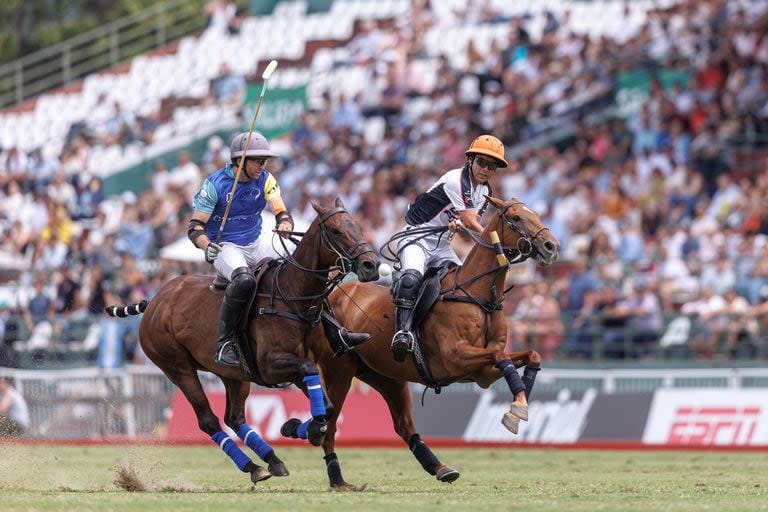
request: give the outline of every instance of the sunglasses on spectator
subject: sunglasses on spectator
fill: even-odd
[[[490,171],[496,171],[499,165],[495,162],[487,160],[481,157],[476,157],[475,160],[478,166],[486,168]]]

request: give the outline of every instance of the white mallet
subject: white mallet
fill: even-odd
[[[380,277],[385,277],[390,276],[393,270],[391,266],[389,264],[385,263],[381,263],[378,268],[378,270]]]

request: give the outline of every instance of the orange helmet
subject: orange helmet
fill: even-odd
[[[493,158],[498,161],[499,167],[507,167],[508,163],[505,158],[505,149],[503,143],[497,138],[491,135],[485,134],[479,136],[473,140],[469,147],[464,154],[468,157],[478,154],[492,157]]]

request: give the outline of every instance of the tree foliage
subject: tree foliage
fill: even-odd
[[[86,31],[142,10],[158,2],[158,0],[1,0],[0,5],[0,64],[17,59],[42,48],[62,41]]]

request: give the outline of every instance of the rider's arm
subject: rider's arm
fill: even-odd
[[[479,223],[480,218],[477,213],[473,208],[472,210],[464,210],[459,212],[459,218],[464,226],[469,229],[473,230],[479,233],[483,231],[483,226]]]
[[[215,208],[218,197],[214,186],[207,180],[205,180],[196,194],[193,199],[193,204],[194,212],[188,224],[188,236],[195,246],[205,251],[210,241],[205,232],[205,225],[208,221]]]
[[[275,215],[276,230],[281,231],[293,231],[294,225],[293,219],[288,211],[282,198],[280,188],[275,179],[270,173],[265,181],[264,192],[264,197],[268,204],[270,209]]]
[[[198,248],[205,250],[210,241],[205,231],[204,226],[210,217],[210,214],[199,211],[195,211],[192,216],[188,225],[188,236],[194,245]]]

